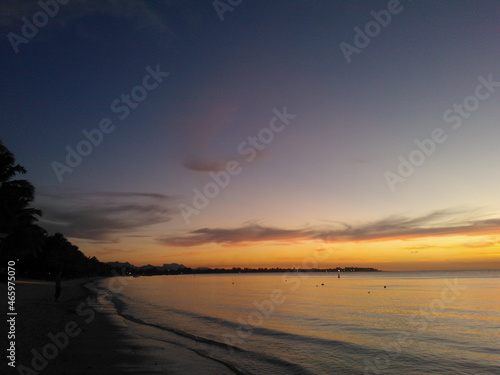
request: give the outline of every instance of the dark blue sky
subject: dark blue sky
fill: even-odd
[[[470,96],[481,82],[478,77],[500,81],[498,20],[500,5],[494,1],[402,1],[386,26],[348,63],[339,45],[344,42],[354,46],[355,26],[364,31],[374,15],[397,3],[389,1],[243,1],[220,19],[211,1],[74,1],[62,6],[16,54],[11,42],[13,33],[22,36],[23,17],[29,20],[42,9],[35,1],[4,1],[0,6],[1,97],[0,104],[0,137],[29,171],[28,177],[38,189],[37,204],[45,210],[43,224],[51,231],[63,231],[84,249],[105,259],[143,259],[160,264],[163,256],[199,266],[220,249],[220,264],[232,263],[251,264],[247,254],[241,256],[233,246],[266,245],[306,239],[297,259],[310,249],[312,233],[335,233],[339,241],[356,240],[340,230],[342,226],[360,228],[359,238],[366,240],[362,228],[382,222],[389,217],[425,217],[434,211],[455,212],[465,208],[482,213],[470,220],[476,222],[498,213],[498,92],[480,91],[491,95],[481,100],[457,131],[442,119],[446,111]],[[101,120],[109,117],[114,128],[70,173],[63,173],[60,183],[54,171],[54,162],[66,164],[67,147],[75,149],[85,138],[82,132],[98,128]],[[224,170],[231,159],[243,169],[200,211],[193,204],[194,191],[213,181],[209,173]],[[111,104],[141,85],[149,69],[170,73],[152,90],[136,89],[148,95],[122,121]],[[418,141],[428,138],[436,127],[444,129],[446,139],[407,177],[398,172],[402,157],[408,160]],[[282,132],[276,132],[252,162],[240,151],[251,147],[247,137],[257,136],[284,107],[294,117]],[[207,235],[201,241],[185,242],[203,230],[227,230],[221,238]],[[437,223],[420,223],[403,236],[412,236]],[[182,204],[200,212],[186,220]],[[404,235],[396,230],[379,236],[388,240]],[[184,247],[197,246],[192,256],[182,256]],[[357,261],[368,259],[354,248],[344,250],[358,255]],[[266,262],[281,262],[282,256],[267,256]],[[447,215],[439,225],[448,234]],[[398,259],[393,262],[410,262],[410,258]],[[457,238],[454,249],[464,242]],[[456,235],[469,233],[463,228]]]

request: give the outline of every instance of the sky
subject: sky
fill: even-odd
[[[130,262],[135,265],[181,263],[188,267],[372,267],[389,270],[500,269],[500,160],[498,112],[500,96],[498,1],[368,1],[298,0],[282,1],[229,1],[49,0],[20,2],[12,0],[0,3],[0,138],[28,171],[26,176],[37,189],[34,206],[44,211],[40,223],[49,233],[61,232],[85,253],[102,261]]]

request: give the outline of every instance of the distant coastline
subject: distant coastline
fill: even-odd
[[[124,263],[116,262],[108,262],[107,265],[117,273],[123,276],[141,276],[164,275],[195,274],[221,274],[244,273],[273,273],[296,272],[329,272],[333,273],[344,272],[384,272],[375,268],[365,267],[354,267],[316,268],[282,268],[278,267],[270,268],[243,268],[239,267],[225,268],[214,268],[204,267],[190,268],[183,265],[175,263],[158,266],[149,265],[138,267],[134,266],[128,262]]]

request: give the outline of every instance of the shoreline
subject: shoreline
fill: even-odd
[[[57,304],[54,300],[55,288],[55,281],[21,279],[15,282],[15,325],[14,338],[8,340],[5,333],[0,341],[3,343],[2,348],[6,351],[12,340],[15,344],[15,366],[24,366],[30,369],[33,356],[33,350],[39,352],[43,350],[44,345],[52,342],[48,335],[57,333],[64,329],[64,324],[72,319],[74,310],[77,304],[88,296],[88,290],[83,288],[83,284],[97,278],[83,278],[62,281],[62,293]],[[14,367],[9,366],[2,360],[1,372],[7,374],[19,374],[18,370]],[[7,313],[7,298],[1,298],[0,303],[3,313]],[[1,283],[0,288],[0,294],[7,296],[7,284]],[[40,367],[43,365],[41,361]]]
[[[132,333],[130,325],[135,324],[117,315],[113,305],[96,301],[98,294],[84,285],[112,279],[97,277],[81,279],[68,280],[62,281],[62,292],[58,303],[54,302],[55,282],[39,280],[20,280],[16,282],[16,309],[18,313],[16,320],[16,368],[10,367],[3,360],[0,369],[0,373],[7,375],[23,373],[36,374],[94,375],[143,374],[235,374],[226,367],[213,359],[201,356],[186,348]],[[5,297],[0,304],[4,313],[8,310]],[[0,293],[6,295],[7,288],[6,284],[0,284]],[[1,341],[6,343],[1,346],[7,351],[6,329]]]

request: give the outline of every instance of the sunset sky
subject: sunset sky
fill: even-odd
[[[302,0],[276,1],[220,1],[217,11],[212,1],[71,0],[67,5],[45,0],[50,6],[46,12],[36,1],[2,1],[0,8],[0,138],[26,169],[37,190],[35,206],[43,210],[41,225],[51,233],[61,232],[89,256],[95,255],[102,261],[127,261],[135,265],[177,263],[190,267],[300,267],[314,258],[320,267],[375,267],[383,270],[500,269],[500,150],[499,144],[500,57],[498,21],[500,5],[497,1],[359,1]],[[25,22],[41,25],[36,33]]]

